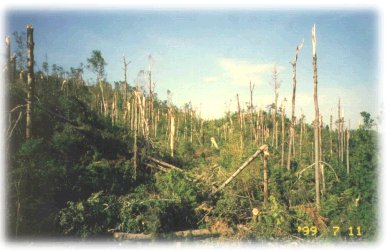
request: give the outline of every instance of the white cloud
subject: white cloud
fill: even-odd
[[[208,76],[210,77],[206,77],[202,80],[206,83],[211,83],[215,82],[219,80],[219,77],[215,76]]]
[[[262,64],[251,62],[246,60],[226,58],[222,58],[217,61],[224,71],[223,75],[226,79],[230,80],[233,84],[238,85],[247,85],[251,81],[257,85],[261,85],[267,77],[273,70],[275,64]]]

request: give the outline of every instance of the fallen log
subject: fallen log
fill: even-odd
[[[182,172],[184,172],[183,169],[179,168],[175,166],[160,160],[154,158],[149,156],[147,156],[148,159],[160,165],[171,168],[172,169]]]
[[[152,234],[145,234],[141,233],[137,234],[133,233],[115,232],[113,234],[114,239],[119,240],[150,240],[154,238],[154,235]]]
[[[268,146],[266,145],[262,145],[257,151],[240,166],[226,181],[213,192],[212,192],[210,196],[214,195],[220,191],[234,179],[240,172],[244,169],[260,154],[266,152],[268,152]]]
[[[146,163],[145,165],[148,167],[159,170],[160,171],[167,173],[168,171],[167,169],[161,166],[157,165],[157,166]]]
[[[193,229],[195,230],[191,230],[179,231],[170,233],[162,234],[152,234],[136,233],[114,232],[113,235],[114,239],[119,240],[148,240],[164,238],[165,239],[173,238],[177,239],[186,238],[202,238],[215,237],[220,236],[226,233],[218,230],[208,229]],[[227,233],[228,233],[233,232],[234,231],[230,229]]]

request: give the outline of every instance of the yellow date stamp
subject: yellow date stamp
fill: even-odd
[[[362,235],[362,231],[361,226],[350,226],[346,228],[343,228],[339,226],[331,226],[331,231],[329,227],[328,231],[332,233],[330,234],[335,237],[338,236],[343,235],[351,237],[361,237]],[[306,237],[314,237],[318,235],[319,231],[317,227],[315,226],[298,226],[297,228],[297,232]]]

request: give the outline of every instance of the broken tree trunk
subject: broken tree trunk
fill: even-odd
[[[322,139],[323,139],[322,135],[323,119],[322,114],[320,114],[319,127],[319,159],[321,162],[323,158],[322,145]],[[320,166],[321,171],[322,185],[322,193],[323,195],[326,191],[325,173],[324,168],[322,163]]]
[[[281,104],[282,110],[282,115],[281,119],[282,123],[282,135],[281,152],[281,166],[284,167],[284,153],[285,137],[285,131],[284,133],[285,127],[285,105],[286,99],[285,97]]]
[[[128,103],[127,102],[127,68],[130,62],[127,63],[125,56],[123,56],[123,60],[124,68],[123,67],[124,73],[124,83],[123,106],[122,110],[124,111],[128,111],[127,107],[126,107]],[[126,122],[127,114],[124,114],[124,125]]]
[[[315,111],[314,134],[314,142],[315,164],[315,182],[316,202],[316,206],[319,211],[320,205],[320,178],[319,170],[320,172],[319,159],[319,131],[318,133],[319,127],[319,109],[318,105],[317,86],[317,68],[316,45],[316,36],[315,23],[312,29],[312,35],[313,57],[313,67],[314,73],[313,77],[314,81],[314,105]]]
[[[301,159],[302,155],[302,150],[303,134],[304,122],[304,118],[303,109],[301,109],[300,127],[300,137],[299,152],[299,156]]]
[[[264,190],[264,204],[266,205],[268,202],[269,193],[268,192],[268,159],[269,155],[268,148],[265,148],[263,151],[263,173],[264,187],[263,192]]]
[[[137,95],[138,97],[137,87],[136,87],[133,93],[133,103],[134,115],[134,119],[133,132],[134,136],[133,155],[133,163],[134,177],[136,180],[137,166],[137,145],[138,127],[138,102]]]
[[[243,120],[241,111],[240,107],[239,96],[237,93],[237,102],[238,114],[240,126],[240,147],[242,151],[244,146],[243,137]]]
[[[251,139],[254,140],[255,144],[258,145],[258,137],[256,129],[257,120],[256,122],[254,115],[253,98],[253,93],[255,85],[255,84],[252,85],[250,81],[250,108],[249,106],[250,111],[251,129]]]
[[[184,172],[183,171],[182,169],[170,164],[163,161],[157,159],[150,156],[147,156],[148,159],[154,162],[163,166],[165,166],[178,171],[180,172]]]
[[[349,150],[350,134],[350,123],[349,121],[349,126],[347,130],[346,129],[347,135],[346,151],[346,159],[347,171],[348,176],[350,172],[349,154]]]
[[[8,36],[7,35],[5,39],[6,47],[6,81],[11,81],[11,56],[10,37]]]
[[[338,113],[337,130],[337,146],[338,162],[340,162],[341,158],[341,126],[341,106],[340,99],[339,97],[338,104]]]
[[[240,172],[244,169],[260,154],[266,152],[268,152],[268,147],[267,145],[263,145],[249,158],[233,173],[222,185],[217,188],[217,190],[212,193],[211,192],[211,196],[219,192],[220,191],[234,179]]]
[[[27,57],[27,91],[28,89],[27,96],[26,119],[26,139],[30,139],[32,136],[32,131],[33,125],[32,118],[33,106],[34,88],[35,84],[34,77],[34,48],[33,33],[33,29],[32,25],[28,25],[27,28],[27,50],[28,48]]]
[[[180,238],[205,238],[218,236],[226,234],[230,234],[234,232],[230,228],[226,230],[208,229],[199,229],[180,231],[170,233],[162,234],[150,234],[138,233],[140,234],[133,233],[115,232],[113,233],[113,237],[117,240],[151,240],[157,238],[171,238],[175,239]]]
[[[274,104],[274,108],[272,116],[273,124],[273,130],[272,145],[274,145],[276,150],[278,147],[278,140],[277,115],[278,99],[279,95],[280,81],[278,81],[278,73],[276,65],[275,64],[273,71],[273,76],[272,74],[274,89],[275,99]],[[275,140],[275,145],[274,143]]]
[[[295,105],[296,85],[297,84],[296,77],[296,65],[297,63],[299,50],[303,47],[303,40],[301,44],[297,46],[294,60],[292,64],[293,70],[293,83],[292,104],[292,112],[290,128],[289,137],[288,157],[287,166],[287,170],[291,170],[291,162],[294,145],[295,139],[295,123],[296,119],[295,114]]]
[[[172,112],[171,111],[170,118],[170,131],[169,138],[170,154],[172,158],[174,155],[174,145],[175,129],[175,118]]]
[[[332,121],[333,117],[332,116],[332,111],[330,114],[330,120],[329,133],[330,149],[330,159],[332,156],[333,149],[332,138]]]
[[[210,138],[211,144],[211,146],[217,149],[218,151],[219,149],[218,145],[214,137],[212,137]]]
[[[341,162],[344,162],[345,147],[345,143],[346,133],[344,128],[345,128],[344,126],[345,122],[344,115],[344,111],[342,108],[341,119]]]

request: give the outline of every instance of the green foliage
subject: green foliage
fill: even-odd
[[[269,205],[264,208],[264,213],[260,214],[259,218],[257,223],[252,223],[252,227],[253,229],[252,234],[252,238],[256,239],[265,240],[282,239],[289,237],[289,233],[291,232],[290,223],[290,216],[287,211],[285,205],[280,204],[276,198],[272,194],[269,198]]]
[[[115,82],[114,87],[104,80],[106,63],[100,51],[92,51],[87,68],[97,75],[98,84],[86,86],[82,79],[83,65],[66,72],[61,66],[54,64],[52,73],[48,76],[48,63],[44,64],[44,72],[37,73],[33,117],[33,139],[24,140],[25,119],[21,120],[16,126],[7,149],[9,162],[7,190],[9,194],[9,232],[11,237],[63,235],[83,238],[110,234],[107,230],[115,230],[132,233],[168,233],[174,231],[210,226],[216,220],[221,220],[236,229],[241,225],[248,227],[245,237],[256,240],[294,239],[302,236],[296,232],[298,226],[313,226],[316,220],[302,209],[306,206],[313,208],[315,197],[315,177],[313,168],[307,169],[299,177],[296,173],[311,165],[313,130],[311,125],[306,124],[300,154],[296,140],[296,156],[289,171],[280,165],[281,147],[272,146],[272,134],[264,141],[269,147],[270,154],[268,172],[269,202],[265,206],[263,196],[263,162],[260,156],[255,160],[215,197],[208,197],[212,186],[220,185],[258,148],[251,130],[255,122],[246,113],[245,126],[242,130],[244,146],[240,147],[240,130],[238,114],[228,112],[224,118],[213,120],[203,120],[197,116],[190,103],[182,109],[170,104],[176,119],[176,133],[174,158],[170,156],[167,134],[168,122],[166,115],[169,102],[157,99],[157,94],[153,97],[155,113],[160,114],[156,135],[150,124],[150,139],[145,139],[139,129],[137,140],[137,162],[136,179],[134,175],[133,133],[128,113],[125,122],[121,82]],[[377,191],[379,156],[376,132],[372,130],[374,122],[369,113],[362,112],[363,124],[359,129],[350,131],[350,175],[346,171],[346,163],[337,159],[336,132],[332,130],[333,155],[328,151],[330,131],[328,127],[322,128],[323,160],[331,165],[340,178],[339,183],[332,170],[326,168],[326,193],[322,193],[320,215],[326,220],[327,230],[320,230],[319,239],[330,238],[330,227],[335,225],[345,227],[361,225],[364,239],[372,240],[377,234]],[[9,86],[9,108],[18,111],[10,116],[10,123],[15,123],[17,113],[25,110],[25,81],[17,80]],[[115,92],[118,94],[118,120],[112,125],[111,115],[105,116],[101,113],[101,88],[109,104]],[[182,168],[183,172],[173,170],[161,173],[148,167],[150,161],[146,156],[152,156]],[[264,112],[264,122],[267,129],[273,130],[271,113]],[[252,221],[252,208],[260,208],[260,213],[257,222]],[[212,206],[208,213],[197,208],[205,201]],[[220,150],[211,147],[210,137],[215,137]],[[61,87],[65,76],[68,83],[66,91]],[[133,92],[133,87],[128,86],[128,98]],[[147,93],[145,97],[146,105],[151,100]],[[286,118],[286,128],[291,121]],[[341,238],[347,239],[344,231]],[[297,136],[300,129],[297,124]]]
[[[107,64],[104,59],[100,50],[93,50],[91,56],[87,60],[88,63],[87,68],[97,75],[97,79],[100,80],[102,80],[104,76],[105,72],[105,67]]]
[[[190,182],[185,178],[184,174],[174,170],[170,172],[165,174],[156,174],[156,180],[155,185],[162,197],[170,197],[174,199],[177,199],[183,203],[181,204],[187,204],[190,206],[194,207],[201,196],[196,184]]]

